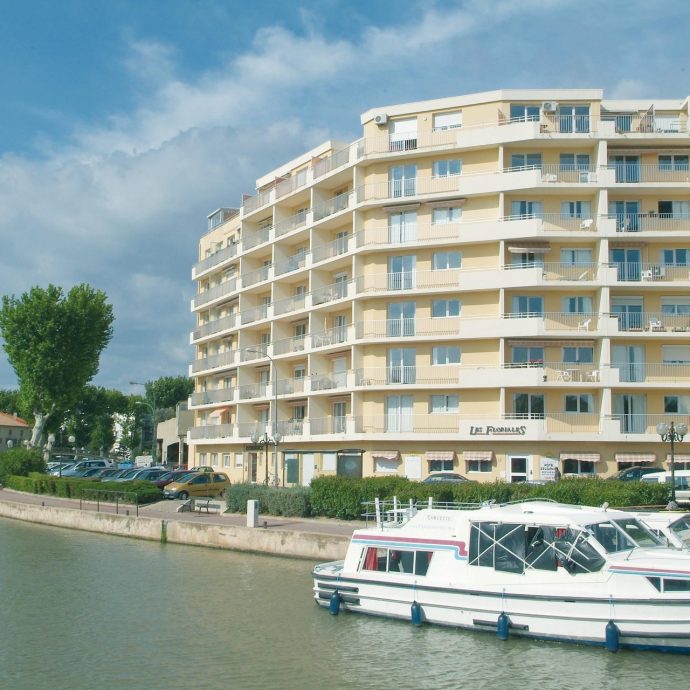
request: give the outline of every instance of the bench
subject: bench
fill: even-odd
[[[202,509],[205,509],[208,514],[212,510],[221,511],[222,505],[220,502],[213,502],[217,500],[213,497],[194,497],[191,499],[191,509],[201,513]]]

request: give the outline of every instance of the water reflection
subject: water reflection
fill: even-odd
[[[433,627],[415,628],[408,623],[348,614],[333,617],[312,602],[309,562],[121,539],[0,520],[0,586],[3,624],[0,628],[1,686],[18,690],[99,690],[196,688],[203,690],[270,688],[541,688],[672,688],[684,683],[688,658],[650,653],[621,652],[613,655],[601,649],[514,639],[502,643],[493,635]]]

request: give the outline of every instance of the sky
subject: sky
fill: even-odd
[[[685,98],[690,92],[689,1],[667,0],[662,4],[633,0],[291,0],[2,0],[0,18],[0,295],[20,295],[35,285],[70,287],[85,282],[106,292],[115,312],[114,337],[103,354],[94,384],[133,393],[142,391],[128,382],[186,374],[193,355],[188,336],[195,324],[189,305],[195,289],[190,275],[209,213],[220,207],[239,207],[243,193],[254,193],[258,177],[328,139],[351,141],[361,137],[359,114],[374,107],[507,88],[602,88],[608,98]],[[16,388],[18,382],[4,352],[0,350],[0,389]]]

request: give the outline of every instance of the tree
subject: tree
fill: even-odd
[[[170,409],[174,410],[178,402],[186,400],[194,389],[194,384],[193,380],[186,376],[165,376],[149,382],[145,384],[147,400],[152,403],[155,398],[155,406],[157,410]]]
[[[0,411],[10,414],[17,412],[21,415],[23,411],[22,407],[20,405],[19,390],[9,389],[2,389],[0,392]]]
[[[34,412],[34,427],[29,446],[39,446],[48,417],[60,414],[76,404],[85,386],[97,372],[101,353],[112,337],[113,312],[105,293],[83,284],[72,288],[65,297],[62,288],[50,285],[46,288],[34,287],[19,298],[4,295],[0,312],[0,335],[4,340],[4,348],[19,380],[20,403]]]

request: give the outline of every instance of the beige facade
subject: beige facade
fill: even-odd
[[[13,447],[16,448],[21,446],[25,440],[28,441],[31,436],[31,428],[26,421],[14,414],[9,414],[0,412],[0,451]]]
[[[560,473],[609,475],[633,463],[667,467],[669,448],[655,432],[659,421],[690,422],[690,146],[687,99],[622,101],[606,100],[601,90],[500,91],[372,109],[361,116],[362,138],[349,144],[329,141],[258,180],[256,196],[245,197],[240,209],[220,209],[212,214],[191,275],[198,288],[192,304],[197,326],[190,336],[196,355],[189,369],[197,384],[189,402],[196,419],[188,435],[192,463],[217,467],[234,479],[262,481],[275,471],[286,484],[305,484],[318,474],[404,475],[418,480],[432,471],[451,469],[474,479],[536,480]],[[680,443],[675,461],[690,464]],[[276,431],[280,440],[277,460],[273,456]]]

